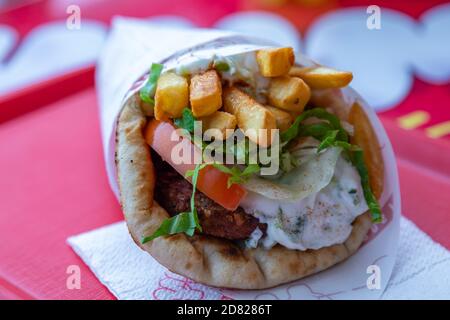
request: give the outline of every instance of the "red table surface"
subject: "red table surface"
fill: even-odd
[[[95,90],[92,88],[56,103],[0,125],[0,141],[2,153],[0,161],[0,192],[1,196],[0,209],[1,214],[0,233],[1,237],[0,252],[0,297],[4,288],[21,298],[58,299],[77,298],[99,299],[112,298],[107,289],[100,285],[93,275],[65,242],[68,236],[99,227],[122,219],[120,207],[109,189],[103,163],[102,150],[95,99]],[[78,291],[66,290],[66,268],[73,264],[81,266],[82,289]]]
[[[97,106],[96,94],[92,85],[92,69],[56,80],[45,88],[36,88],[40,92],[50,91],[61,82],[78,82],[83,79],[86,88],[47,105],[48,96],[40,95],[38,100],[33,88],[0,102],[0,193],[1,197],[0,206],[0,298],[45,299],[109,299],[114,298],[66,243],[67,237],[121,220],[122,216],[119,206],[108,185],[104,167]],[[402,190],[403,212],[435,240],[450,248],[450,240],[448,235],[449,215],[449,204],[446,198],[450,192],[450,182],[447,165],[450,161],[450,155],[440,154],[441,162],[431,168],[428,157],[420,157],[420,154],[436,155],[442,152],[443,139],[431,142],[419,132],[410,133],[399,128],[387,117],[383,120],[397,152]],[[69,265],[79,265],[81,269],[81,280],[82,286],[80,290],[67,290],[66,285],[66,270]],[[13,115],[8,111],[17,100],[26,105],[21,116]],[[54,99],[62,98],[56,95]]]
[[[67,237],[121,220],[122,216],[119,205],[109,189],[104,167],[95,91],[93,87],[93,68],[87,68],[19,91],[0,99],[0,298],[39,299],[110,299],[114,298],[66,243]],[[380,115],[392,142],[397,156],[400,177],[403,213],[436,241],[450,249],[450,234],[447,229],[450,224],[450,203],[447,198],[450,193],[450,139],[428,139],[421,130],[406,131],[398,127],[395,118],[416,109],[418,105],[432,115],[431,125],[449,115],[447,108],[435,108],[442,101],[448,101],[448,84],[440,87],[427,85],[416,80],[412,94],[396,108]],[[331,0],[329,7],[300,16],[304,10],[290,5],[278,8],[266,7],[256,0],[240,0],[218,1],[199,0],[194,3],[188,0],[161,1],[129,0],[103,0],[97,1],[79,0],[69,2],[81,4],[83,17],[108,22],[113,14],[145,17],[157,14],[181,14],[200,26],[209,26],[222,16],[238,10],[269,9],[300,23],[296,26],[302,29],[314,18],[335,7],[370,4],[370,0]],[[14,27],[22,39],[37,25],[49,21],[65,19],[67,3],[54,0],[36,1],[28,6],[11,10],[0,16],[0,22]],[[416,18],[427,9],[443,1],[391,1],[383,0],[376,4],[402,11]],[[71,264],[81,267],[81,290],[66,289],[67,269]]]

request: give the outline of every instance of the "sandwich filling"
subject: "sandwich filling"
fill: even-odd
[[[176,68],[166,70],[160,65],[152,66],[148,81],[140,92],[143,110],[149,117],[149,124],[146,130],[146,139],[152,149],[152,159],[155,165],[156,182],[154,199],[172,216],[142,242],[150,241],[157,237],[183,232],[190,237],[195,233],[236,241],[248,248],[262,247],[269,248],[278,245],[297,250],[317,249],[345,242],[352,230],[352,224],[356,217],[370,209],[373,222],[380,222],[381,214],[378,204],[371,190],[361,149],[349,142],[353,131],[351,125],[340,119],[324,106],[310,106],[311,90],[348,85],[348,73],[326,68],[300,68],[293,66],[293,53],[291,48],[276,48],[224,57],[212,56],[206,59],[192,56],[185,62],[181,61]],[[194,165],[180,165],[169,156],[165,142],[157,139],[162,122],[186,132],[177,138],[187,140],[192,150],[209,151],[208,156],[202,156],[202,163]],[[251,150],[266,150],[276,145],[269,153],[276,158],[276,171],[267,175],[264,170],[270,166],[263,162],[258,154],[253,159]],[[207,137],[208,129],[214,129],[222,135],[196,141],[195,120],[204,123],[200,133]],[[213,160],[211,154],[231,158],[237,163],[233,164]],[[232,148],[213,146],[215,142],[223,142],[232,140]],[[244,138],[236,143],[230,133],[243,132]],[[277,131],[278,138],[261,130]]]

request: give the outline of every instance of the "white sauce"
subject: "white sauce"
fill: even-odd
[[[262,238],[263,234],[263,232],[258,228],[260,227],[256,227],[254,231],[251,234],[245,241],[245,246],[249,248],[256,248],[258,245],[259,240]]]
[[[265,99],[264,95],[267,91],[268,87],[270,83],[270,79],[263,77],[259,72],[258,64],[257,66],[255,51],[227,56],[213,55],[209,57],[198,57],[194,55],[186,57],[184,61],[180,62],[174,70],[175,73],[185,76],[191,74],[197,74],[205,71],[211,68],[214,62],[226,62],[229,66],[229,70],[219,72],[221,75],[223,80],[231,85],[237,82],[246,82],[249,86],[241,88],[245,91],[250,90],[250,94],[256,97],[259,101],[264,103]]]
[[[270,199],[250,191],[240,204],[245,211],[258,217],[260,221],[268,224],[267,234],[265,238],[261,239],[264,247],[269,248],[278,243],[288,248],[300,250],[315,249],[345,242],[352,230],[351,224],[357,216],[365,212],[368,208],[365,202],[358,172],[347,160],[340,156],[336,166],[334,175],[330,183],[321,190],[297,201],[279,201]]]

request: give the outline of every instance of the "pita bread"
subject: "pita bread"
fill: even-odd
[[[371,225],[370,213],[366,212],[354,221],[352,233],[344,243],[315,250],[300,251],[288,249],[278,245],[269,250],[261,248],[243,250],[228,240],[201,235],[191,237],[181,234],[159,238],[142,245],[140,239],[154,232],[169,214],[153,200],[155,177],[149,147],[144,141],[143,132],[147,121],[140,108],[138,98],[133,96],[128,100],[119,117],[117,127],[116,161],[117,165],[121,204],[130,233],[136,244],[151,255],[160,263],[173,272],[186,276],[198,282],[213,286],[240,289],[262,289],[299,279],[326,269],[346,259],[359,248]],[[377,142],[366,138],[360,141],[378,146]],[[377,190],[382,189],[382,180],[378,179],[374,183],[380,183]],[[373,152],[380,152],[379,148],[374,148]],[[377,139],[374,134],[369,139]],[[371,126],[369,122],[363,124]],[[364,149],[368,146],[360,145]],[[383,171],[376,172],[382,175]]]

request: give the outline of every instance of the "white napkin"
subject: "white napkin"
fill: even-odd
[[[392,275],[387,288],[382,297],[384,299],[450,299],[450,252],[441,245],[433,241],[427,234],[422,231],[411,221],[403,217],[401,221],[399,245],[396,262]]]
[[[158,263],[148,254],[136,246],[129,235],[128,231],[124,222],[120,222],[69,238],[68,243],[90,268],[101,282],[119,299],[225,299],[230,298],[239,299],[243,298],[262,299],[326,299],[371,298],[366,294],[371,291],[364,284],[360,287],[347,290],[332,288],[325,290],[315,286],[314,276],[286,286],[282,286],[277,290],[250,291],[250,295],[243,291],[226,291],[199,284],[169,271]],[[382,296],[383,299],[450,299],[450,252],[435,242],[406,218],[402,218],[398,254],[394,270],[386,290]],[[348,262],[345,262],[319,275],[336,271]]]

